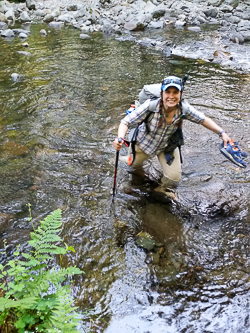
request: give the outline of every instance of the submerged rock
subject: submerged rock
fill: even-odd
[[[147,250],[150,251],[154,248],[156,243],[148,233],[144,232],[140,232],[137,236],[137,237],[135,242],[137,246]]]
[[[15,142],[10,141],[5,143],[0,147],[0,153],[2,152],[7,154],[10,157],[14,157],[26,155],[29,151],[29,149],[24,145],[18,144]]]

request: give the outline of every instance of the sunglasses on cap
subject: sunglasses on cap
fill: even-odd
[[[175,84],[177,84],[182,86],[182,80],[178,78],[167,78],[163,80],[162,85],[168,85],[172,83]]]

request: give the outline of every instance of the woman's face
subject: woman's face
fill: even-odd
[[[170,87],[165,91],[163,93],[163,104],[165,109],[172,108],[176,106],[179,102],[181,97],[181,92],[175,87]]]

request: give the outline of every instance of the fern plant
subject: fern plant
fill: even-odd
[[[73,299],[70,294],[70,286],[62,283],[70,278],[75,274],[80,274],[85,273],[76,267],[56,268],[49,269],[49,264],[55,263],[55,254],[60,255],[60,265],[63,257],[69,250],[75,252],[74,247],[68,247],[66,243],[64,248],[56,244],[62,240],[58,235],[62,228],[61,210],[59,209],[47,216],[44,220],[40,222],[40,226],[35,230],[33,224],[31,214],[30,206],[29,204],[30,218],[34,231],[30,233],[31,239],[28,244],[32,247],[24,253],[20,253],[20,248],[19,246],[14,254],[14,259],[9,261],[5,266],[0,264],[0,276],[1,282],[0,286],[3,295],[0,299],[0,332],[8,332],[8,327],[15,325],[15,329],[11,332],[25,333],[32,332],[44,332],[48,333],[61,332],[68,332],[72,333],[77,332],[76,327],[78,320],[75,313],[76,307],[72,307]]]

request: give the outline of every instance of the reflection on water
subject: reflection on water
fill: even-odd
[[[250,332],[249,314],[249,218],[246,213],[241,217],[218,218],[202,224],[195,224],[195,217],[187,219],[171,214],[171,206],[149,199],[147,191],[151,183],[142,183],[134,187],[129,182],[130,174],[119,166],[118,189],[122,182],[128,184],[128,188],[112,202],[111,197],[114,168],[114,153],[111,143],[116,133],[118,122],[144,83],[156,83],[169,73],[181,76],[189,72],[190,80],[185,91],[185,96],[202,109],[217,110],[223,119],[229,114],[234,118],[247,115],[249,102],[248,85],[249,77],[203,62],[175,57],[166,58],[161,54],[130,42],[120,42],[99,33],[93,34],[91,39],[80,40],[78,31],[68,28],[57,31],[51,30],[46,39],[40,35],[41,26],[35,25],[28,40],[30,56],[16,54],[22,48],[20,40],[16,39],[10,42],[0,39],[1,102],[0,117],[0,226],[1,248],[5,237],[9,243],[9,255],[14,247],[28,239],[31,229],[26,204],[30,202],[36,222],[58,207],[63,210],[64,227],[63,236],[66,243],[75,247],[78,253],[70,259],[87,273],[76,281],[74,291],[81,309],[95,308],[97,314],[106,320],[95,320],[91,328],[96,332],[102,332],[106,326],[108,332],[157,332]],[[135,245],[135,237],[141,230],[149,233],[156,242],[155,250],[147,252]],[[17,83],[11,80],[11,73],[19,73],[22,79]]]

